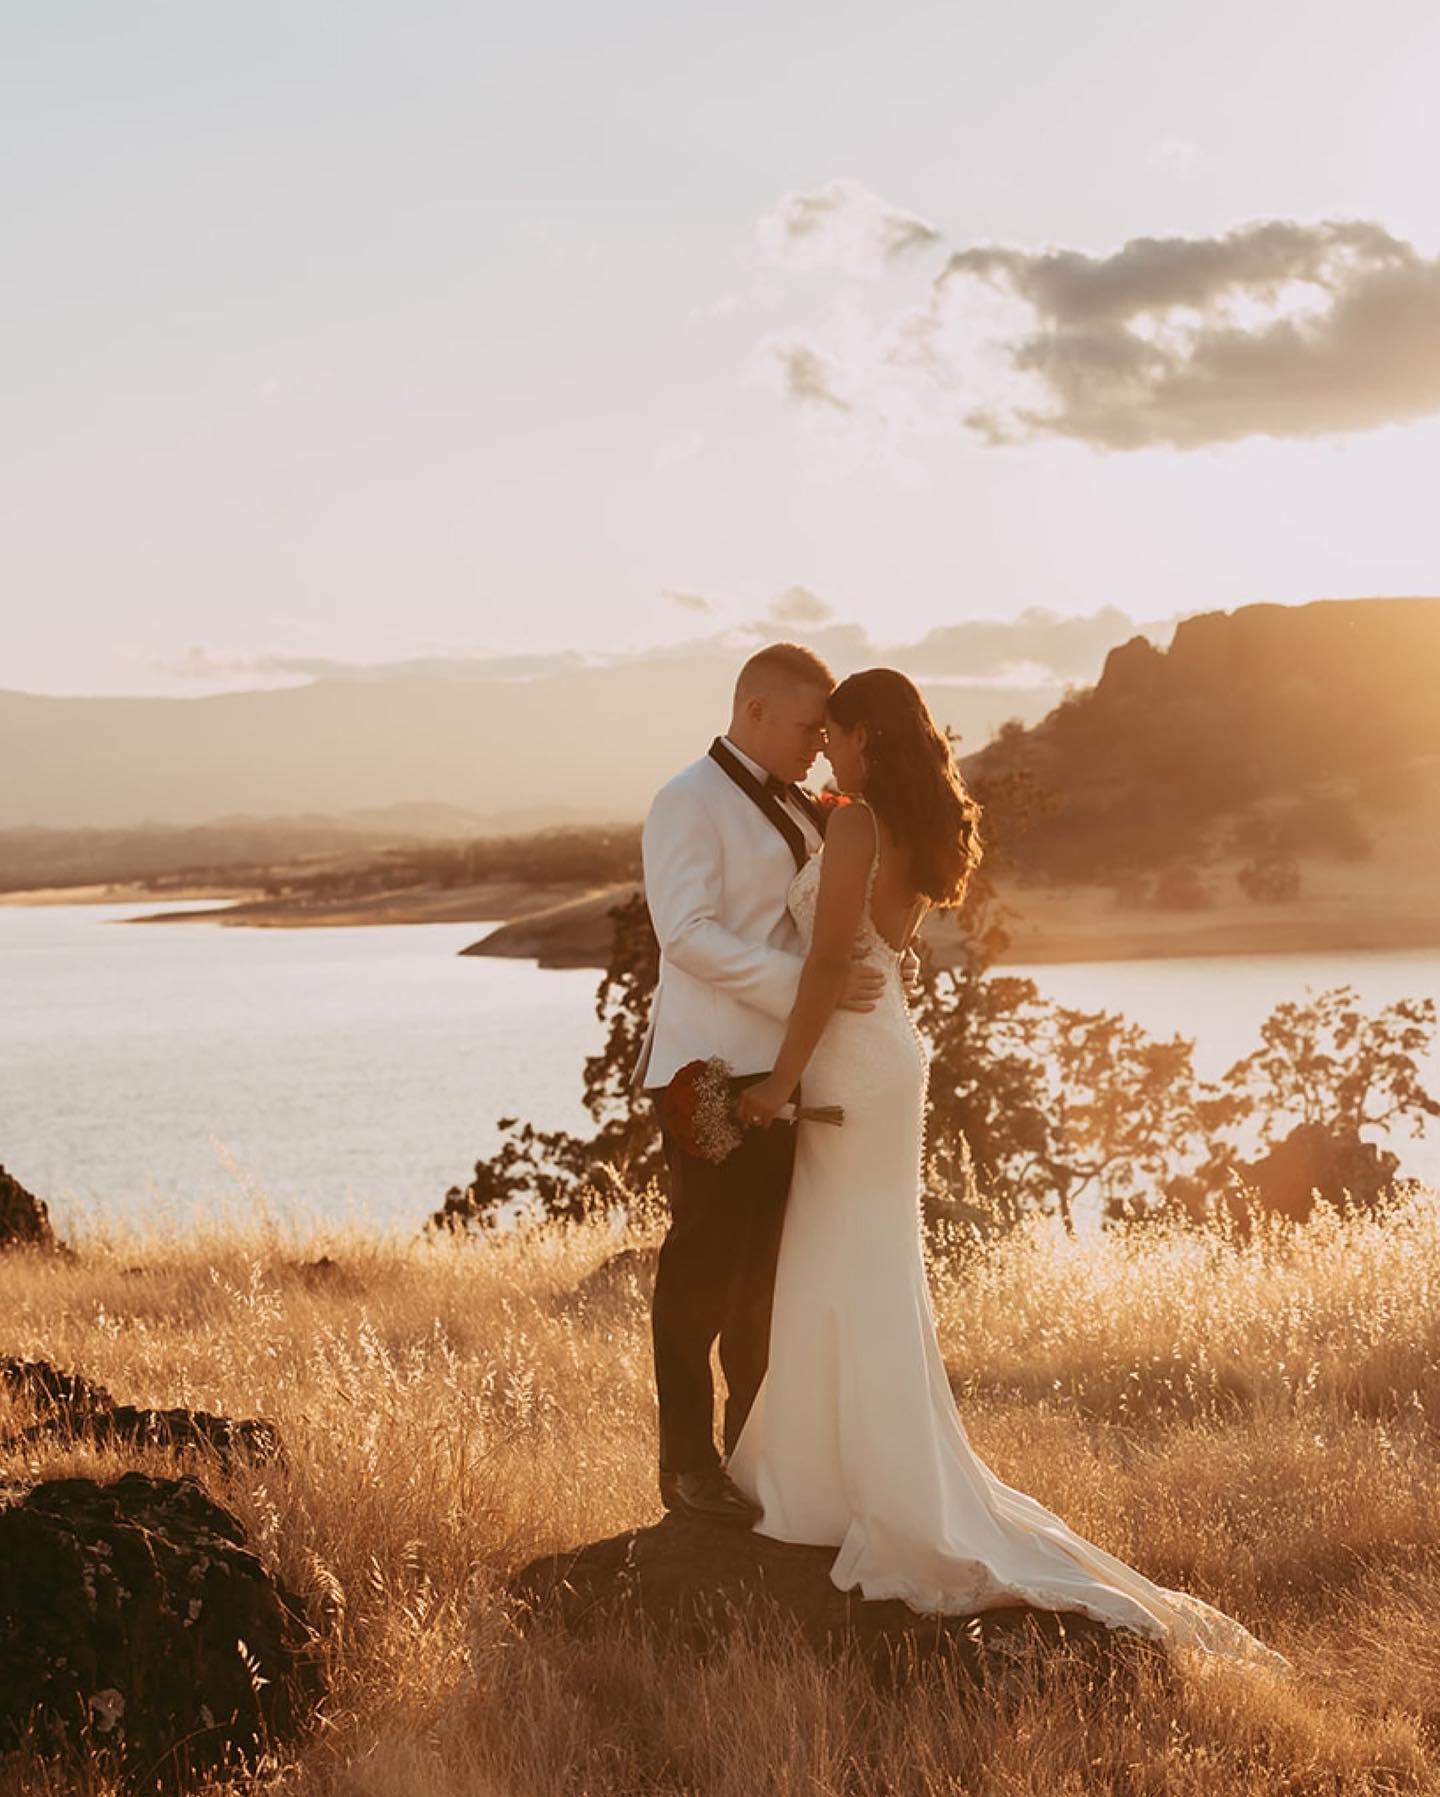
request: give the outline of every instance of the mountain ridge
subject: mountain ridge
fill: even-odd
[[[1295,607],[1260,604],[1183,619],[1166,650],[1138,636],[1110,650],[1096,685],[1070,694],[1033,727],[1007,729],[963,762],[968,776],[979,783],[1019,772],[1029,777],[1047,802],[1011,846],[1021,869],[1042,878],[1082,880],[1113,878],[1217,851],[1223,831],[1260,842],[1265,830],[1314,838],[1291,848],[1363,854],[1364,815],[1405,806],[1423,762],[1440,754],[1440,597],[1316,601]]]
[[[406,666],[313,680],[303,685],[175,697],[49,695],[0,690],[0,765],[24,772],[0,787],[0,828],[204,824],[226,814],[339,813],[397,805],[451,805],[485,817],[507,813],[513,828],[531,827],[562,809],[579,822],[641,816],[654,789],[673,769],[695,756],[728,716],[735,672],[747,654],[786,633],[771,627],[737,644],[717,637],[595,665],[544,665],[528,679],[452,666],[441,676]],[[1075,676],[1093,677],[1104,651],[1135,626],[1127,616],[1108,608],[1090,617],[1064,618],[1034,610],[1013,621],[973,620],[930,632],[919,644],[882,649],[855,627],[826,624],[803,635],[841,674],[884,659],[903,665],[912,653],[939,717],[969,741],[982,740],[1008,718],[1037,721]]]

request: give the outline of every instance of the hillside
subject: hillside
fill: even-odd
[[[1360,861],[1369,854],[1379,820],[1402,815],[1422,802],[1428,765],[1440,754],[1440,598],[1318,602],[1298,607],[1259,605],[1184,620],[1166,651],[1139,636],[1111,651],[1096,686],[1070,695],[1034,728],[1009,728],[965,763],[968,778],[980,784],[1020,770],[1031,776],[1043,808],[1009,844],[1022,875],[1049,881],[1118,882],[1178,863],[1242,856],[1262,864],[1316,858]]]
[[[442,804],[400,804],[331,816],[309,813],[286,817],[225,816],[203,825],[146,824],[109,828],[0,828],[0,902],[44,902],[60,894],[75,902],[161,892],[199,896],[308,890],[372,892],[377,884],[413,883],[425,877],[428,866],[488,852],[491,842],[512,840],[514,820],[503,815],[487,818]],[[563,834],[570,820],[560,809],[529,821],[529,830]]]

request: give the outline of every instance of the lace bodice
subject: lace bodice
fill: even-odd
[[[808,951],[812,940],[824,850],[822,846],[796,874],[790,884],[787,902],[798,931],[803,949]],[[873,953],[898,964],[901,954],[880,933],[873,920],[872,901],[879,861],[878,852],[872,859],[867,881],[865,900],[859,931],[859,939],[867,958]]]
[[[825,850],[822,844],[789,883],[789,915],[793,916],[803,948],[808,951],[814,936],[814,908],[820,897],[820,868]],[[870,902],[876,890],[876,873],[879,866],[879,854],[870,861],[870,872],[865,883],[865,908],[859,921],[859,937],[868,957],[872,952],[898,962],[902,952],[892,948],[876,928],[876,921],[870,912]]]

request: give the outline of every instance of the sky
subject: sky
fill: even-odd
[[[638,652],[775,618],[856,625],[892,645],[968,620],[1119,610],[1140,621],[1254,602],[1440,591],[1433,491],[1440,455],[1439,11],[1426,0],[1254,0],[960,3],[736,0],[721,10],[645,0],[443,4],[438,0],[74,0],[60,8],[0,4],[0,208],[0,687],[46,693],[195,693],[262,683],[292,663]]]

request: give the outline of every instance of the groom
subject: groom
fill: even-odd
[[[654,1098],[686,1063],[718,1056],[741,1078],[761,1079],[771,1071],[795,997],[803,959],[786,903],[790,881],[820,844],[824,812],[798,785],[825,744],[826,701],[835,681],[822,659],[798,644],[778,643],[759,651],[739,671],[729,731],[656,793],[643,830],[644,889],[662,955],[647,1035],[632,1079]],[[765,1373],[776,1262],[795,1149],[793,1123],[746,1131],[741,1145],[720,1165],[692,1155],[663,1128],[672,1221],[660,1253],[651,1312],[660,1440],[660,1493],[667,1509],[748,1526],[760,1513],[730,1481],[715,1445],[711,1348],[717,1337],[726,1387],[724,1453],[732,1450]],[[841,1004],[850,1010],[871,1011],[884,985],[881,972],[856,960]]]

